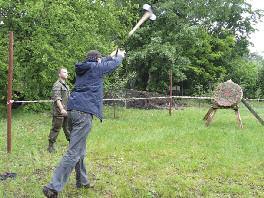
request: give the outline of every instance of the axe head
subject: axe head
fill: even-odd
[[[149,4],[145,4],[144,3],[143,8],[147,13],[148,11],[150,15],[149,19],[152,20],[156,20],[156,16],[153,12],[151,6]]]
[[[145,5],[144,3],[143,8],[145,11],[144,15],[142,17],[139,21],[129,33],[128,36],[130,37],[140,26],[142,24],[147,20],[149,19],[152,20],[156,20],[156,16],[153,12],[150,5],[146,4]]]

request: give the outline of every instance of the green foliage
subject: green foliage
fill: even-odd
[[[252,56],[250,58],[251,61],[256,65],[258,73],[257,71],[257,89],[255,89],[256,93],[256,97],[261,98],[263,98],[264,96],[264,58],[256,54],[252,54]]]
[[[127,71],[125,66],[123,65],[121,65],[115,72],[108,76],[106,78],[104,81],[104,88],[111,96],[111,97],[115,96],[116,97],[123,97],[124,93],[124,89],[130,81],[132,81],[135,77],[135,73]]]
[[[1,41],[1,49],[7,48],[6,42],[9,31],[14,31],[15,43],[14,90],[18,92],[24,97],[28,99],[47,99],[50,95],[50,90],[57,77],[57,69],[62,66],[66,67],[70,72],[70,81],[73,82],[74,78],[74,64],[83,59],[87,51],[91,49],[98,49],[104,54],[109,54],[114,48],[114,40],[121,35],[126,34],[127,28],[125,26],[129,24],[133,17],[128,11],[131,6],[129,2],[124,2],[121,8],[118,1],[87,1],[55,0],[57,1],[41,0],[32,2],[28,1],[10,1],[0,2],[1,13],[0,18],[3,22],[1,25],[1,38],[6,38]],[[5,79],[1,85],[1,91],[4,87]],[[7,55],[1,53],[1,58]],[[5,70],[1,65],[1,70]],[[1,72],[4,76],[6,72]],[[4,61],[6,65],[5,59],[0,59]]]
[[[228,73],[225,80],[232,79],[232,81],[238,84],[242,87],[244,95],[244,97],[249,97],[253,98],[256,96],[257,84],[258,69],[256,64],[248,59],[238,59],[230,62],[230,66],[228,70]]]
[[[213,85],[223,81],[226,73],[226,69],[227,65],[226,59],[230,59],[230,54],[234,45],[235,45],[235,40],[233,36],[227,35],[223,38],[215,37],[204,30],[200,28],[196,30],[195,34],[196,36],[196,41],[193,42],[190,50],[188,47],[185,49],[189,58],[191,62],[186,73],[188,77],[187,82],[188,85],[187,88],[191,89],[195,94],[197,91],[196,87],[199,86],[203,90],[207,90],[207,91],[211,89]]]
[[[127,38],[127,34],[137,22],[142,15],[141,7],[145,2],[138,0],[133,1],[127,0],[120,1],[116,0],[100,1],[45,0],[27,1],[0,0],[0,88],[0,101],[6,100],[6,90],[8,55],[8,31],[14,31],[15,41],[14,81],[13,79],[14,98],[35,99],[48,99],[50,95],[50,90],[57,77],[57,69],[62,66],[66,67],[70,72],[70,83],[74,83],[74,64],[84,58],[86,52],[91,49],[97,49],[107,56],[117,45],[124,45],[128,55],[127,62],[116,72],[106,79],[106,89],[119,90],[126,86],[146,90],[166,93],[169,85],[169,73],[172,69],[173,79],[173,85],[183,84],[187,94],[207,93],[217,84],[231,77],[243,86],[248,96],[253,96],[253,90],[262,83],[256,83],[255,68],[254,63],[250,63],[251,59],[245,60],[248,56],[248,35],[254,31],[253,25],[258,22],[263,13],[259,10],[253,10],[246,0],[161,0],[152,0],[147,3],[152,5],[157,18],[155,22],[146,21],[131,38]]]
[[[263,98],[264,96],[264,63],[262,67],[259,71],[258,76],[258,81],[259,91],[258,89],[259,93],[258,97],[259,97]]]
[[[232,70],[231,61],[243,59],[243,57],[248,55],[248,35],[254,31],[253,24],[257,22],[261,16],[261,11],[253,11],[250,5],[243,0],[215,0],[211,1],[203,0],[188,1],[182,0],[175,1],[169,0],[164,1],[153,1],[154,9],[157,16],[157,21],[153,22],[147,22],[133,37],[128,44],[127,48],[129,52],[129,66],[131,70],[136,71],[137,77],[135,81],[135,87],[154,91],[166,92],[169,82],[168,73],[171,68],[173,71],[174,84],[184,80],[185,87],[189,90],[188,94],[194,94],[198,92],[196,88],[201,88],[206,92],[210,90],[213,86],[226,79],[228,75],[228,71]],[[246,66],[244,70],[250,69]],[[251,78],[250,74],[247,78]],[[254,81],[255,77],[251,80]]]
[[[52,110],[51,106],[52,107],[51,103],[47,102],[48,103],[36,103],[26,104],[22,106],[20,106],[17,108],[21,110],[19,111],[34,113],[34,112],[37,113],[44,112],[49,110],[49,111],[51,114],[52,116]]]
[[[0,24],[0,52],[1,50],[0,57],[0,101],[6,101],[7,89],[7,80],[8,56],[8,35],[6,35],[6,37],[1,34],[2,30]]]

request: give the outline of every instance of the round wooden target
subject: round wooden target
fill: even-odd
[[[241,100],[243,96],[243,92],[241,87],[237,84],[230,80],[226,81],[226,82],[219,84],[214,92],[214,96],[213,99],[214,103],[218,105],[219,106],[229,107],[237,105]]]

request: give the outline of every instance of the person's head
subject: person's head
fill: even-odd
[[[68,72],[66,68],[62,67],[58,69],[58,74],[59,78],[63,79],[61,80],[66,80],[68,77]]]
[[[92,50],[88,52],[86,58],[86,59],[91,62],[100,62],[102,57],[101,53],[98,51],[96,50]]]

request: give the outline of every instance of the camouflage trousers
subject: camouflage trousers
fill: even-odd
[[[52,127],[50,131],[49,138],[49,142],[51,143],[55,143],[59,133],[61,129],[62,127],[64,132],[64,133],[67,140],[69,141],[70,139],[70,132],[68,126],[68,119],[67,117],[63,117],[53,116],[52,123]]]

